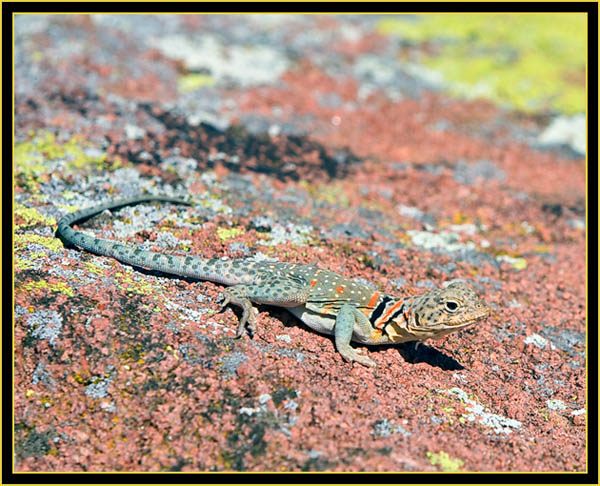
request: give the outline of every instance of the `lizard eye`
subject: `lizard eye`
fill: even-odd
[[[446,310],[452,313],[456,312],[458,308],[458,303],[454,301],[450,301],[450,300],[446,302],[445,305]]]

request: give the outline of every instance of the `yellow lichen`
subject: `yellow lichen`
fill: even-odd
[[[340,183],[314,184],[310,184],[304,181],[299,185],[308,192],[314,201],[318,203],[326,203],[338,206],[345,207],[349,207],[349,199],[342,184]]]
[[[21,204],[16,203],[14,212],[16,219],[19,218],[25,221],[15,226],[18,228],[22,228],[31,226],[35,226],[37,224],[41,224],[47,226],[55,226],[57,221],[53,218],[44,216],[35,209],[33,208],[29,208]]]
[[[194,73],[190,74],[187,74],[179,77],[177,81],[178,89],[181,93],[185,93],[193,91],[201,87],[209,86],[213,86],[215,84],[215,80],[212,76],[205,74],[199,74]]]
[[[56,203],[55,205],[56,207],[64,210],[69,213],[72,212],[76,211],[82,208],[78,207],[80,206],[72,205],[68,205]]]
[[[218,228],[217,230],[217,234],[222,241],[224,241],[233,238],[242,234],[244,234],[244,230],[240,228]]]
[[[15,269],[21,270],[35,267],[34,260],[42,259],[47,257],[48,253],[44,251],[34,252],[28,254],[26,259],[22,258],[15,258]]]
[[[426,455],[432,465],[439,466],[442,471],[447,472],[454,472],[459,471],[464,465],[464,461],[458,458],[452,458],[449,454],[444,451],[440,451],[439,453],[433,453],[428,451]]]
[[[23,259],[19,258],[15,258],[14,263],[14,269],[18,271],[28,270],[33,268],[35,267],[34,263],[28,260]]]
[[[53,171],[59,168],[63,171],[72,171],[91,166],[103,170],[114,170],[122,164],[118,159],[109,163],[106,159],[106,154],[101,151],[97,154],[86,150],[95,146],[76,135],[64,142],[57,141],[54,134],[44,131],[37,133],[31,131],[29,140],[15,144],[14,157],[15,177],[18,184],[35,194],[39,193],[38,187],[39,182],[46,180]]]
[[[95,274],[100,276],[104,274],[104,270],[102,268],[95,264],[90,262],[84,262],[84,264],[83,265],[88,272]]]
[[[50,406],[54,403],[49,398],[43,397],[41,400],[42,405],[46,406]]]
[[[151,295],[155,293],[155,289],[150,285],[143,281],[136,281],[131,275],[120,272],[115,274],[115,277],[117,280],[116,284],[119,289],[128,292],[133,292],[139,295]]]
[[[62,195],[63,198],[68,200],[73,199],[76,195],[76,193],[67,190],[63,192]],[[57,205],[60,207],[63,207],[59,205]]]
[[[425,66],[443,75],[447,88],[452,94],[469,97],[484,97],[503,105],[507,105],[526,111],[552,109],[567,113],[576,113],[585,111],[586,36],[586,15],[579,13],[558,13],[554,14],[490,14],[422,15],[409,18],[399,17],[384,17],[379,21],[378,30],[385,34],[393,34],[414,42],[433,42],[437,47],[421,61]]]
[[[28,233],[23,234],[14,234],[14,245],[15,249],[22,249],[26,248],[29,244],[38,244],[46,247],[51,250],[55,252],[60,252],[63,248],[62,242],[58,238],[46,237],[39,235]]]
[[[517,270],[524,270],[527,266],[527,260],[521,257],[516,256],[514,257],[507,254],[500,254],[496,256],[496,259],[500,261],[504,261],[508,263]]]
[[[54,292],[62,293],[70,297],[74,297],[74,292],[72,288],[63,282],[50,283],[43,279],[36,281],[27,282],[19,286],[19,290],[26,291],[37,290],[42,289],[46,289],[50,290]]]

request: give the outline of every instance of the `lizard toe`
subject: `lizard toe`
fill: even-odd
[[[245,321],[243,318],[241,318],[238,324],[238,326],[236,332],[236,338],[240,338],[244,333],[245,327],[246,322]]]
[[[376,368],[377,366],[375,362],[366,356],[360,355],[360,354],[353,360],[365,366],[373,368]]]
[[[361,364],[365,366],[375,368],[377,364],[367,356],[360,353],[353,348],[347,347],[349,348],[340,350],[340,353],[345,360],[349,362],[353,362],[354,361]]]
[[[241,304],[243,309],[243,314],[239,321],[236,336],[238,338],[242,336],[247,324],[248,330],[252,335],[256,330],[256,319],[257,311],[249,302]]]
[[[247,325],[249,332],[253,334],[256,333],[257,328],[257,324],[256,317],[257,312],[255,312],[253,312],[248,319],[247,324],[249,325]],[[254,311],[256,311],[257,310],[253,308]]]

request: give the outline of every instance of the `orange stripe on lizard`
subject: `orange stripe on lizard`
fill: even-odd
[[[403,305],[403,301],[399,301],[391,307],[378,321],[376,324],[377,329],[378,328],[387,322],[388,318],[399,308]]]
[[[376,290],[372,295],[368,303],[363,307],[359,310],[368,318],[370,318],[373,310],[379,298],[380,293]]]
[[[369,308],[373,308],[377,302],[379,298],[380,293],[377,291],[375,291],[372,295],[368,305]]]

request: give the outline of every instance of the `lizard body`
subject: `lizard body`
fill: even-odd
[[[251,303],[272,305],[286,308],[311,328],[319,332],[334,335],[336,347],[344,359],[375,368],[375,362],[349,345],[351,341],[367,344],[385,344],[441,338],[445,335],[484,319],[489,315],[490,309],[467,284],[461,281],[449,281],[445,287],[412,297],[398,298],[376,290],[331,271],[312,265],[278,262],[258,262],[241,259],[211,259],[194,256],[169,255],[144,250],[117,242],[91,236],[73,229],[71,225],[89,218],[105,210],[152,201],[160,201],[189,205],[186,201],[160,196],[147,196],[112,201],[72,213],[59,220],[57,234],[65,241],[96,254],[112,257],[127,264],[176,275],[211,281],[229,286],[224,292],[223,309],[228,303],[242,307],[243,314],[238,324],[237,337],[242,335],[246,325],[253,333],[256,329],[256,310]]]

